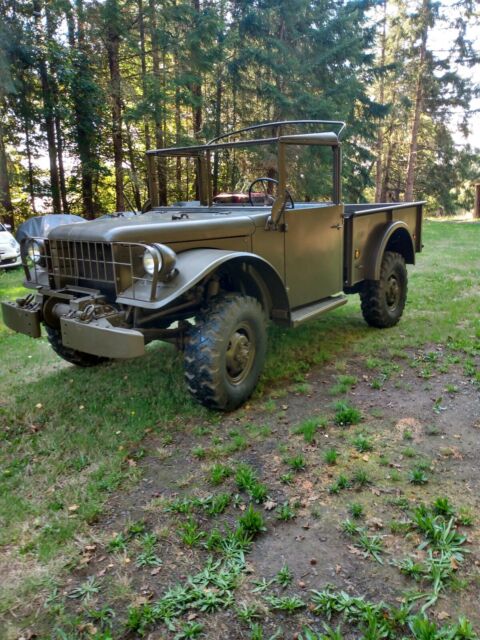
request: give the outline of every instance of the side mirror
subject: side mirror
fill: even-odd
[[[11,231],[12,227],[10,224],[5,224],[3,225],[7,231]]]

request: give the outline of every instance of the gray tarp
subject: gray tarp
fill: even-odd
[[[47,215],[30,218],[19,226],[16,233],[16,239],[20,244],[25,238],[38,237],[46,237],[52,228],[67,224],[80,223],[84,223],[87,221],[79,216],[68,214],[45,214]]]

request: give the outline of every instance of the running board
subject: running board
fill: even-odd
[[[291,313],[291,326],[296,327],[303,323],[314,319],[326,312],[341,306],[347,302],[347,297],[342,295],[334,297],[331,297],[296,310]]]

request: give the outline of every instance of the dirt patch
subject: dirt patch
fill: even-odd
[[[94,543],[85,555],[85,541],[79,548],[79,564],[62,585],[58,595],[68,615],[87,620],[86,609],[108,607],[115,611],[114,638],[137,637],[125,631],[126,610],[157,601],[169,588],[187,583],[190,576],[203,569],[211,552],[202,547],[212,530],[232,531],[250,500],[236,485],[233,477],[227,477],[218,488],[208,483],[209,470],[215,463],[237,468],[240,463],[250,465],[268,489],[268,501],[254,506],[263,516],[267,530],[256,538],[235,591],[236,605],[258,603],[265,638],[282,629],[278,637],[295,638],[305,624],[321,629],[321,621],[307,606],[292,615],[274,611],[265,596],[298,596],[308,605],[312,589],[321,591],[327,585],[354,595],[398,605],[406,590],[428,588],[403,575],[395,563],[408,556],[422,562],[421,534],[407,524],[416,505],[431,504],[437,497],[447,497],[458,514],[462,509],[476,515],[479,505],[480,390],[464,374],[461,361],[452,364],[443,350],[433,357],[426,350],[386,362],[380,361],[369,368],[357,357],[345,361],[341,373],[332,366],[317,367],[284,394],[282,388],[234,413],[206,423],[189,422],[180,432],[173,429],[144,443],[150,453],[140,464],[144,478],[130,493],[113,495],[106,514],[91,532]],[[471,526],[458,525],[458,531],[467,538],[468,555],[435,605],[428,611],[442,621],[466,615],[479,630],[478,596],[480,547],[477,521]],[[240,618],[233,605],[212,613],[197,611],[181,620],[201,623],[207,638],[250,638],[249,625]],[[200,499],[221,491],[231,495],[229,506],[221,515],[210,517],[199,507],[186,514],[164,509],[175,498]],[[381,541],[379,562],[344,531],[346,518],[353,520],[353,504],[358,504],[362,514],[356,523]],[[155,551],[162,565],[139,568],[137,559],[142,550],[141,536],[147,531],[157,536]],[[355,425],[335,425],[335,403],[340,401],[359,410],[361,417]],[[143,533],[129,538],[123,549],[113,552],[107,547],[114,537],[141,521]],[[199,543],[188,547],[182,539],[182,525],[193,518],[201,534]],[[88,604],[71,594],[92,576],[99,585]],[[292,575],[292,582],[283,588],[276,581],[263,591],[258,588],[259,580],[271,581],[286,564]],[[175,636],[162,623],[149,625],[147,635],[151,640]],[[297,428],[308,419],[319,422],[309,443]],[[348,375],[347,392],[338,392],[338,380]],[[278,517],[282,506],[291,508],[292,519]],[[326,462],[329,449],[339,454],[335,464]],[[295,472],[292,459],[299,456],[304,461]],[[347,624],[345,638],[356,637]],[[411,481],[418,469],[417,483]],[[80,629],[80,637],[89,636]]]

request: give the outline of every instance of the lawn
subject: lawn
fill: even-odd
[[[0,420],[2,443],[0,455],[0,614],[8,640],[30,630],[42,638],[124,638],[157,630],[157,637],[291,637],[300,632],[304,639],[365,637],[476,638],[462,614],[477,622],[470,595],[479,581],[476,568],[477,540],[475,487],[478,478],[465,476],[469,456],[479,450],[477,439],[480,337],[480,223],[426,222],[425,249],[410,272],[408,305],[401,323],[391,330],[373,330],[362,321],[357,298],[311,325],[293,331],[271,328],[269,359],[257,393],[248,406],[226,417],[206,410],[192,402],[183,385],[181,357],[168,345],[153,344],[144,358],[80,371],[56,358],[45,339],[34,341],[11,332],[1,325]],[[22,291],[20,271],[0,273],[0,299],[19,297]],[[389,601],[380,605],[385,579],[393,585]],[[332,576],[323,567],[322,555],[336,559]],[[348,564],[360,583],[341,571]],[[303,552],[292,540],[303,537]],[[444,594],[456,605],[450,611]],[[331,629],[341,623],[338,637]]]

